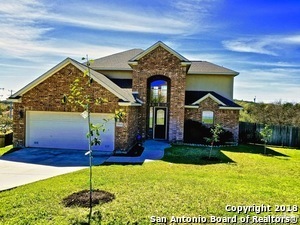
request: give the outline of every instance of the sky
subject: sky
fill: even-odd
[[[274,102],[280,100],[284,102],[300,102],[300,0],[253,0],[249,1],[241,0],[153,0],[149,1],[131,0],[65,0],[12,0],[8,1],[0,0],[0,100],[9,97],[11,91],[14,93],[68,57],[72,58],[78,61],[87,54],[94,59],[134,48],[146,49],[158,41],[162,41],[170,47],[188,59],[208,61],[241,73],[235,78],[234,89],[234,99],[261,102]]]

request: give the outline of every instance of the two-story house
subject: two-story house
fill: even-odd
[[[184,137],[184,123],[188,118],[208,124],[220,123],[227,130],[232,131],[235,141],[238,141],[239,111],[242,108],[233,102],[233,93],[234,77],[238,75],[238,72],[204,61],[190,61],[160,41],[145,50],[139,49],[133,49],[97,59],[91,64],[90,76],[94,81],[86,92],[92,96],[104,97],[108,101],[100,105],[91,105],[91,118],[94,123],[101,122],[106,118],[106,132],[102,134],[102,144],[95,148],[105,151],[111,151],[117,149],[127,149],[134,144],[137,133],[148,139],[166,140],[170,142],[182,142]],[[71,83],[78,77],[83,77],[83,73],[87,70],[86,65],[69,58],[63,61],[14,94],[10,98],[14,103],[14,146],[77,149],[87,149],[88,142],[86,138],[87,126],[86,121],[81,115],[83,109],[74,105],[62,103],[62,98],[69,93]],[[126,113],[122,121],[113,120],[115,111],[123,109]]]

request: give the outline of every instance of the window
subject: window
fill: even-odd
[[[158,109],[156,113],[156,125],[165,125],[165,110],[162,109]]]
[[[150,102],[153,103],[167,103],[167,91],[168,93],[167,86],[167,82],[163,80],[156,80],[152,82],[151,82],[150,86],[151,90],[150,95]]]
[[[212,111],[203,111],[202,114],[202,123],[207,124],[213,124],[214,122],[214,112]]]
[[[149,110],[149,128],[153,128],[153,107],[150,107]]]

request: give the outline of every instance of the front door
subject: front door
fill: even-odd
[[[154,139],[167,139],[167,108],[165,107],[154,107]]]

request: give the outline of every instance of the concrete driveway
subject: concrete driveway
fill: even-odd
[[[89,164],[89,157],[85,155],[86,151],[74,150],[48,149],[30,148],[26,148],[10,153],[0,157],[0,191],[10,189],[22,185],[45,179],[55,176],[87,168]],[[93,160],[93,165],[99,165],[109,158],[109,155],[100,155],[95,152]]]
[[[89,167],[89,157],[85,155],[86,151],[76,150],[49,149],[41,148],[25,148],[20,150],[10,153],[0,157],[0,191],[10,189],[22,185],[45,179],[59,175],[75,171]],[[109,164],[141,164],[148,161],[157,160],[161,159],[164,155],[164,149],[170,147],[169,143],[151,140],[147,140],[144,144],[144,150],[141,156],[137,157],[118,157],[109,155],[105,155],[96,151],[93,152],[93,165],[100,165],[104,163]]]

